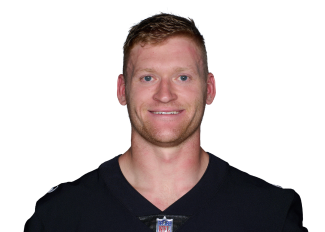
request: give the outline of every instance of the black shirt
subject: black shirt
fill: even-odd
[[[209,153],[210,158],[206,172],[201,179],[191,190],[165,210],[161,211],[135,190],[124,177],[120,169],[117,157],[104,163],[97,169],[72,182],[61,184],[53,191],[45,195],[37,202],[35,213],[26,223],[24,232],[40,232],[91,231],[102,232],[117,231],[148,232],[157,231],[157,222],[163,219],[172,219],[172,225],[168,227],[158,227],[174,232],[214,231],[223,232],[243,232],[247,231],[254,232],[293,232],[308,231],[302,225],[302,209],[299,195],[292,190],[279,188],[230,166],[224,161]]]

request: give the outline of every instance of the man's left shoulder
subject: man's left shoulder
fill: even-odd
[[[269,183],[259,178],[237,169],[233,167],[229,166],[225,190],[228,196],[224,195],[234,207],[244,215],[243,218],[257,220],[256,223],[267,225],[267,223],[274,225],[278,228],[282,228],[282,231],[309,231],[302,226],[303,217],[301,199],[297,193],[292,189],[286,189]]]
[[[272,184],[262,179],[255,176],[249,174],[234,167],[230,166],[229,169],[228,178],[229,184],[239,192],[245,195],[248,194],[252,197],[264,196],[263,198],[271,197],[276,198],[280,197],[280,198],[287,202],[294,198],[298,195],[293,189],[285,189],[278,185]]]

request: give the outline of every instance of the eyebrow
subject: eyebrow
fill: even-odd
[[[196,71],[191,68],[185,67],[175,67],[174,70],[176,72],[191,71],[196,72],[196,74],[198,70],[196,70]],[[143,69],[140,69],[135,71],[134,74],[138,73],[139,72],[147,72],[151,73],[158,72],[153,68],[147,68]]]

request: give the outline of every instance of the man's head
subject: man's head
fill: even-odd
[[[206,55],[203,38],[195,27],[194,22],[177,16],[161,14],[142,21],[132,28],[124,47],[125,56],[124,61],[124,74],[119,75],[118,86],[118,99],[122,105],[127,105],[132,128],[132,134],[140,137],[153,144],[165,147],[178,146],[194,134],[199,135],[200,126],[206,104],[212,103],[215,95],[215,89],[214,76],[207,72]]]
[[[171,37],[180,36],[184,36],[189,38],[193,40],[200,49],[203,63],[203,70],[206,77],[208,71],[207,58],[207,54],[203,37],[200,33],[192,19],[188,19],[174,15],[170,14],[160,13],[162,14],[155,15],[143,20],[139,23],[133,26],[130,30],[126,40],[123,48],[124,52],[123,69],[123,74],[127,82],[128,72],[128,64],[130,53],[133,47],[137,44],[141,44],[141,46],[145,46],[147,44],[151,44],[156,45],[163,42]]]

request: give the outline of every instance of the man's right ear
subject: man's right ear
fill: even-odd
[[[125,92],[126,88],[125,81],[123,74],[121,74],[118,76],[117,87],[117,96],[119,101],[121,105],[125,105],[127,104]]]

